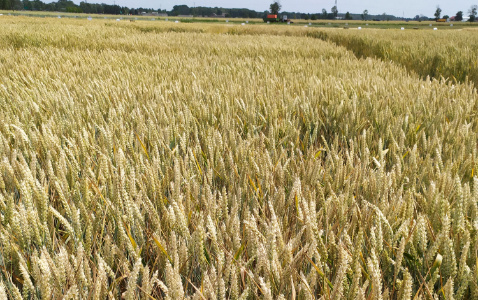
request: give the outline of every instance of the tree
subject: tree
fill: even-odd
[[[334,17],[337,18],[338,14],[338,11],[337,6],[333,6],[331,10]]]
[[[312,14],[311,19],[312,20],[317,20],[317,15],[316,14]]]
[[[474,22],[475,21],[478,10],[478,6],[477,5],[473,5],[469,10],[469,15],[470,19],[469,20],[470,22]]]
[[[438,6],[437,6],[434,16],[435,16],[435,20],[436,20],[440,19],[441,13],[442,11],[440,7]]]
[[[189,15],[191,11],[189,7],[186,5],[175,5],[172,10],[171,13],[173,16],[184,15]]]
[[[26,10],[32,10],[32,2],[28,0],[24,0],[22,1],[23,3],[23,9]]]
[[[347,11],[345,15],[345,19],[348,20],[352,20],[353,18],[349,12]]]
[[[450,17],[447,15],[445,15],[444,14],[443,19],[447,19],[447,21]]]
[[[280,3],[276,1],[277,2],[272,3],[270,6],[270,10],[271,14],[275,14],[275,15],[279,14],[280,8],[281,10],[281,5]]]
[[[324,9],[326,8],[322,9],[322,17],[323,19],[327,19],[328,14],[326,9]]]
[[[382,15],[382,19],[388,21],[390,21],[390,16],[386,14],[388,13],[384,12]]]
[[[1,6],[4,6],[3,9],[7,9],[15,11],[16,10],[21,10],[23,9],[23,5],[21,1],[19,0],[5,0],[3,5]]]
[[[463,19],[463,11],[458,11],[456,14],[455,21],[462,21]]]
[[[362,20],[366,20],[366,19],[368,15],[368,10],[364,10],[362,14],[361,15]]]

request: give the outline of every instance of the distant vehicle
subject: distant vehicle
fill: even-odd
[[[447,19],[438,19],[437,22],[447,22]]]
[[[287,15],[282,15],[280,18],[278,15],[274,14],[268,14],[263,20],[265,21],[263,22],[268,22],[272,23],[277,22],[289,23],[293,23],[288,17]]]

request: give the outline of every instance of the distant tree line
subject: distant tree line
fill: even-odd
[[[263,18],[270,12],[266,10],[261,12],[243,8],[194,7],[190,7],[186,5],[175,5],[171,11],[162,10],[158,10],[150,8],[132,8],[116,5],[90,3],[83,1],[78,5],[70,0],[59,0],[56,2],[46,3],[40,0],[0,0],[0,9],[5,10],[52,11],[97,14],[126,14],[139,15],[143,13],[150,13],[155,12],[162,13],[166,13],[170,16],[187,15],[207,17],[208,16],[222,16],[230,18]],[[339,15],[337,7],[333,6],[329,12],[325,9],[318,13],[283,12],[282,13],[292,19],[296,19],[317,20],[321,19],[326,20],[331,20],[339,17],[347,19],[360,19],[360,15],[350,14],[350,13]],[[381,16],[374,16],[379,19],[386,19]],[[387,16],[388,19],[395,18],[392,16]]]
[[[346,20],[366,20],[385,21],[396,20],[397,17],[385,13],[378,15],[370,15],[366,9],[363,14],[355,14],[348,12],[344,13],[339,13],[335,14],[331,12],[329,14],[324,8],[322,13],[309,14],[290,12],[283,12],[282,14],[288,15],[292,19],[318,20],[331,20],[339,18]]]
[[[145,8],[132,8],[116,5],[111,5],[103,3],[99,4],[95,3],[88,3],[83,1],[78,5],[69,0],[59,0],[56,2],[46,3],[40,0],[0,0],[0,9],[7,10],[18,10],[41,11],[47,11],[70,12],[81,13],[104,14],[140,14],[143,12],[152,12],[157,10]]]
[[[172,16],[185,15],[200,16],[204,17],[211,16],[221,16],[235,18],[233,17],[252,18],[262,18],[265,12],[259,12],[252,10],[244,8],[237,8],[199,7],[190,7],[186,5],[175,5],[172,10],[166,13]]]
[[[132,8],[116,5],[111,5],[103,3],[88,3],[84,0],[78,5],[70,0],[59,0],[56,2],[46,3],[40,0],[0,0],[0,9],[5,10],[18,10],[41,11],[48,11],[69,12],[80,13],[103,14],[127,14],[138,15],[144,13],[150,13],[154,12],[161,13],[166,13],[171,16],[185,15],[202,16],[216,16],[254,18],[262,18],[266,12],[257,12],[253,10],[243,8],[237,9],[235,8],[229,9],[214,7],[189,7],[186,5],[177,5],[170,11],[147,8]]]
[[[79,5],[70,0],[59,0],[56,2],[46,3],[40,0],[0,0],[0,9],[6,10],[52,11],[97,14],[110,14],[139,15],[143,13],[150,13],[154,12],[161,13],[166,13],[171,16],[186,15],[207,17],[208,16],[221,16],[231,18],[264,18],[270,11],[259,12],[244,8],[193,7],[185,5],[175,5],[171,11],[148,8],[131,8],[123,6],[115,5],[92,3],[82,1]],[[367,9],[361,14],[352,14],[348,12],[339,14],[337,7],[333,6],[329,13],[325,8],[320,12],[316,13],[282,12],[283,15],[287,15],[289,19],[324,20],[330,20],[338,18],[349,20],[355,19],[358,20],[393,20],[397,19],[395,16],[384,13],[380,15],[369,15]],[[477,5],[472,5],[468,12],[469,20],[475,22],[477,14]],[[462,20],[464,16],[464,12],[458,11],[454,19],[458,21]],[[435,12],[435,19],[441,18],[441,10],[438,6]],[[428,20],[426,16],[418,15],[413,19],[418,20]],[[281,10],[279,5],[278,10]]]
[[[427,21],[443,19],[447,20],[450,19],[453,21],[463,21],[465,16],[465,15],[463,11],[459,11],[453,16],[446,15],[446,14],[442,16],[441,13],[442,13],[442,9],[438,6],[437,6],[434,14],[434,18],[429,18],[425,16],[421,15],[416,15],[413,19],[417,21]],[[468,11],[468,15],[466,15],[468,21],[470,22],[474,22],[476,21],[476,17],[478,13],[478,6],[476,5],[472,5]]]

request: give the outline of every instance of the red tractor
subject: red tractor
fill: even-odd
[[[289,19],[288,19],[287,15],[283,15],[280,17],[276,14],[269,14],[264,18],[264,22],[268,22],[272,23],[277,22],[291,23],[293,22]]]

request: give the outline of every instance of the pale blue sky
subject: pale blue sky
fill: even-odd
[[[478,4],[478,0],[457,0],[453,1],[435,0],[411,0],[389,1],[379,1],[365,0],[361,1],[345,0],[337,0],[338,4],[339,12],[360,13],[367,8],[370,14],[380,14],[384,12],[398,16],[413,17],[420,14],[432,17],[438,4],[443,10],[442,14],[455,15],[457,11],[462,10],[466,15],[471,5]],[[244,0],[240,1],[226,0],[125,0],[89,0],[89,2],[94,2],[111,4],[115,1],[119,5],[131,7],[137,7],[160,8],[170,10],[174,5],[183,4],[190,6],[200,6],[234,8],[247,8],[259,11],[267,10],[272,0]],[[324,8],[328,11],[334,6],[335,0],[318,1],[316,0],[281,0],[282,9],[287,11],[306,12],[312,13],[319,12]],[[73,0],[78,3],[80,0]]]

